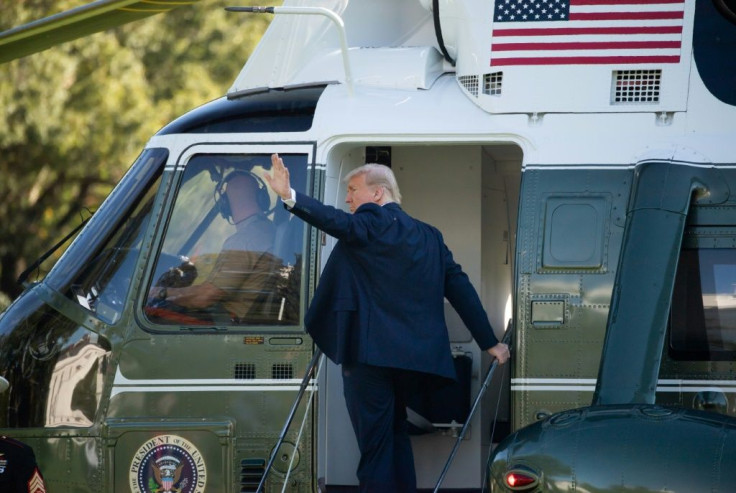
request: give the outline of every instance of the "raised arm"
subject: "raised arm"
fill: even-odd
[[[378,234],[391,224],[391,219],[386,215],[381,213],[381,206],[375,203],[367,203],[360,207],[356,214],[351,214],[332,206],[327,205],[307,195],[296,192],[293,207],[289,204],[289,211],[293,214],[310,224],[338,239],[354,243],[367,243],[373,234]],[[265,173],[264,177],[271,189],[285,201],[292,198],[289,173],[281,158],[276,154],[271,155],[272,166],[271,175]]]

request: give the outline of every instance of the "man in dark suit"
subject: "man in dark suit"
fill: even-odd
[[[508,347],[496,339],[476,291],[444,243],[442,235],[436,228],[410,217],[400,208],[401,195],[391,168],[369,163],[347,175],[347,202],[351,215],[291,189],[288,170],[275,153],[272,157],[272,174],[265,179],[293,214],[339,240],[326,264],[305,319],[306,328],[319,348],[335,363],[341,364],[346,402],[361,454],[357,473],[362,493],[410,493],[417,490],[412,451],[406,428],[406,396],[422,377],[433,376],[443,379],[455,379],[455,373],[444,315],[444,298],[448,299],[481,347],[503,364],[509,357]]]

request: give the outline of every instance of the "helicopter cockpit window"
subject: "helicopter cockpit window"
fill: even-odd
[[[46,277],[47,285],[81,305],[107,324],[114,324],[120,319],[142,243],[144,234],[150,219],[153,202],[160,185],[163,168],[168,152],[162,148],[145,150],[120,183],[93,216],[85,228]]]
[[[153,273],[143,310],[150,321],[160,325],[189,326],[228,326],[239,327],[299,325],[304,223],[292,218],[275,195],[271,195],[262,177],[270,167],[270,154],[251,154],[247,155],[197,155],[187,163]],[[306,186],[307,156],[285,154],[293,186],[303,191]]]
[[[673,295],[670,322],[670,353],[675,359],[699,361],[732,360],[736,354],[736,249],[724,248],[686,248],[681,252]]]

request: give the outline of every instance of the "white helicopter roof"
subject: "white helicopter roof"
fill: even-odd
[[[454,65],[448,62],[440,52],[430,0],[373,0],[366,2],[343,0],[286,0],[285,8],[321,7],[335,13],[344,23],[347,54],[341,53],[338,27],[329,17],[318,15],[284,15],[277,13],[263,39],[231,87],[229,93],[332,81],[358,85],[405,89],[427,89],[444,72],[453,72],[466,95],[488,113],[685,111],[692,54],[691,37],[694,3],[686,0],[664,3],[623,2],[619,5],[597,5],[569,0],[514,1],[526,11],[507,9],[508,1],[469,0],[461,2],[442,0],[438,4],[443,45]],[[562,5],[561,20],[527,19],[542,14],[530,6]]]
[[[326,9],[338,16],[344,24],[353,84],[413,89],[426,88],[444,71],[442,56],[433,46],[435,37],[431,13],[417,1],[377,0],[373,2],[362,2],[343,0],[296,0],[284,2],[284,7],[305,7]],[[266,87],[274,88],[328,81],[346,82],[346,70],[343,63],[338,26],[329,18],[321,15],[285,15],[277,13],[256,49],[230,88],[229,93],[245,91]]]

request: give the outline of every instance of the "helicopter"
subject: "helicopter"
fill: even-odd
[[[179,117],[153,135],[135,162],[42,281],[31,284],[0,316],[0,432],[32,446],[50,491],[356,492],[358,452],[343,400],[340,367],[321,357],[303,325],[303,316],[336,240],[291,217],[264,183],[272,153],[283,157],[295,189],[339,208],[345,202],[344,176],[365,162],[389,165],[397,176],[406,212],[437,227],[479,293],[498,338],[512,340],[512,361],[498,368],[476,344],[448,302],[445,315],[459,382],[413,408],[413,447],[419,489],[450,491],[534,492],[729,491],[736,489],[736,166],[736,67],[731,61],[736,38],[736,3],[729,0],[373,0],[294,0],[277,7],[232,7],[232,15],[273,15],[269,28],[226,94]],[[238,176],[250,182],[271,237],[267,255],[242,257],[223,247],[238,230],[228,192]],[[211,306],[185,302],[185,294],[202,290],[213,284],[226,296]],[[247,281],[235,276],[233,265],[247,265]],[[445,462],[459,436],[462,441],[452,464]]]

